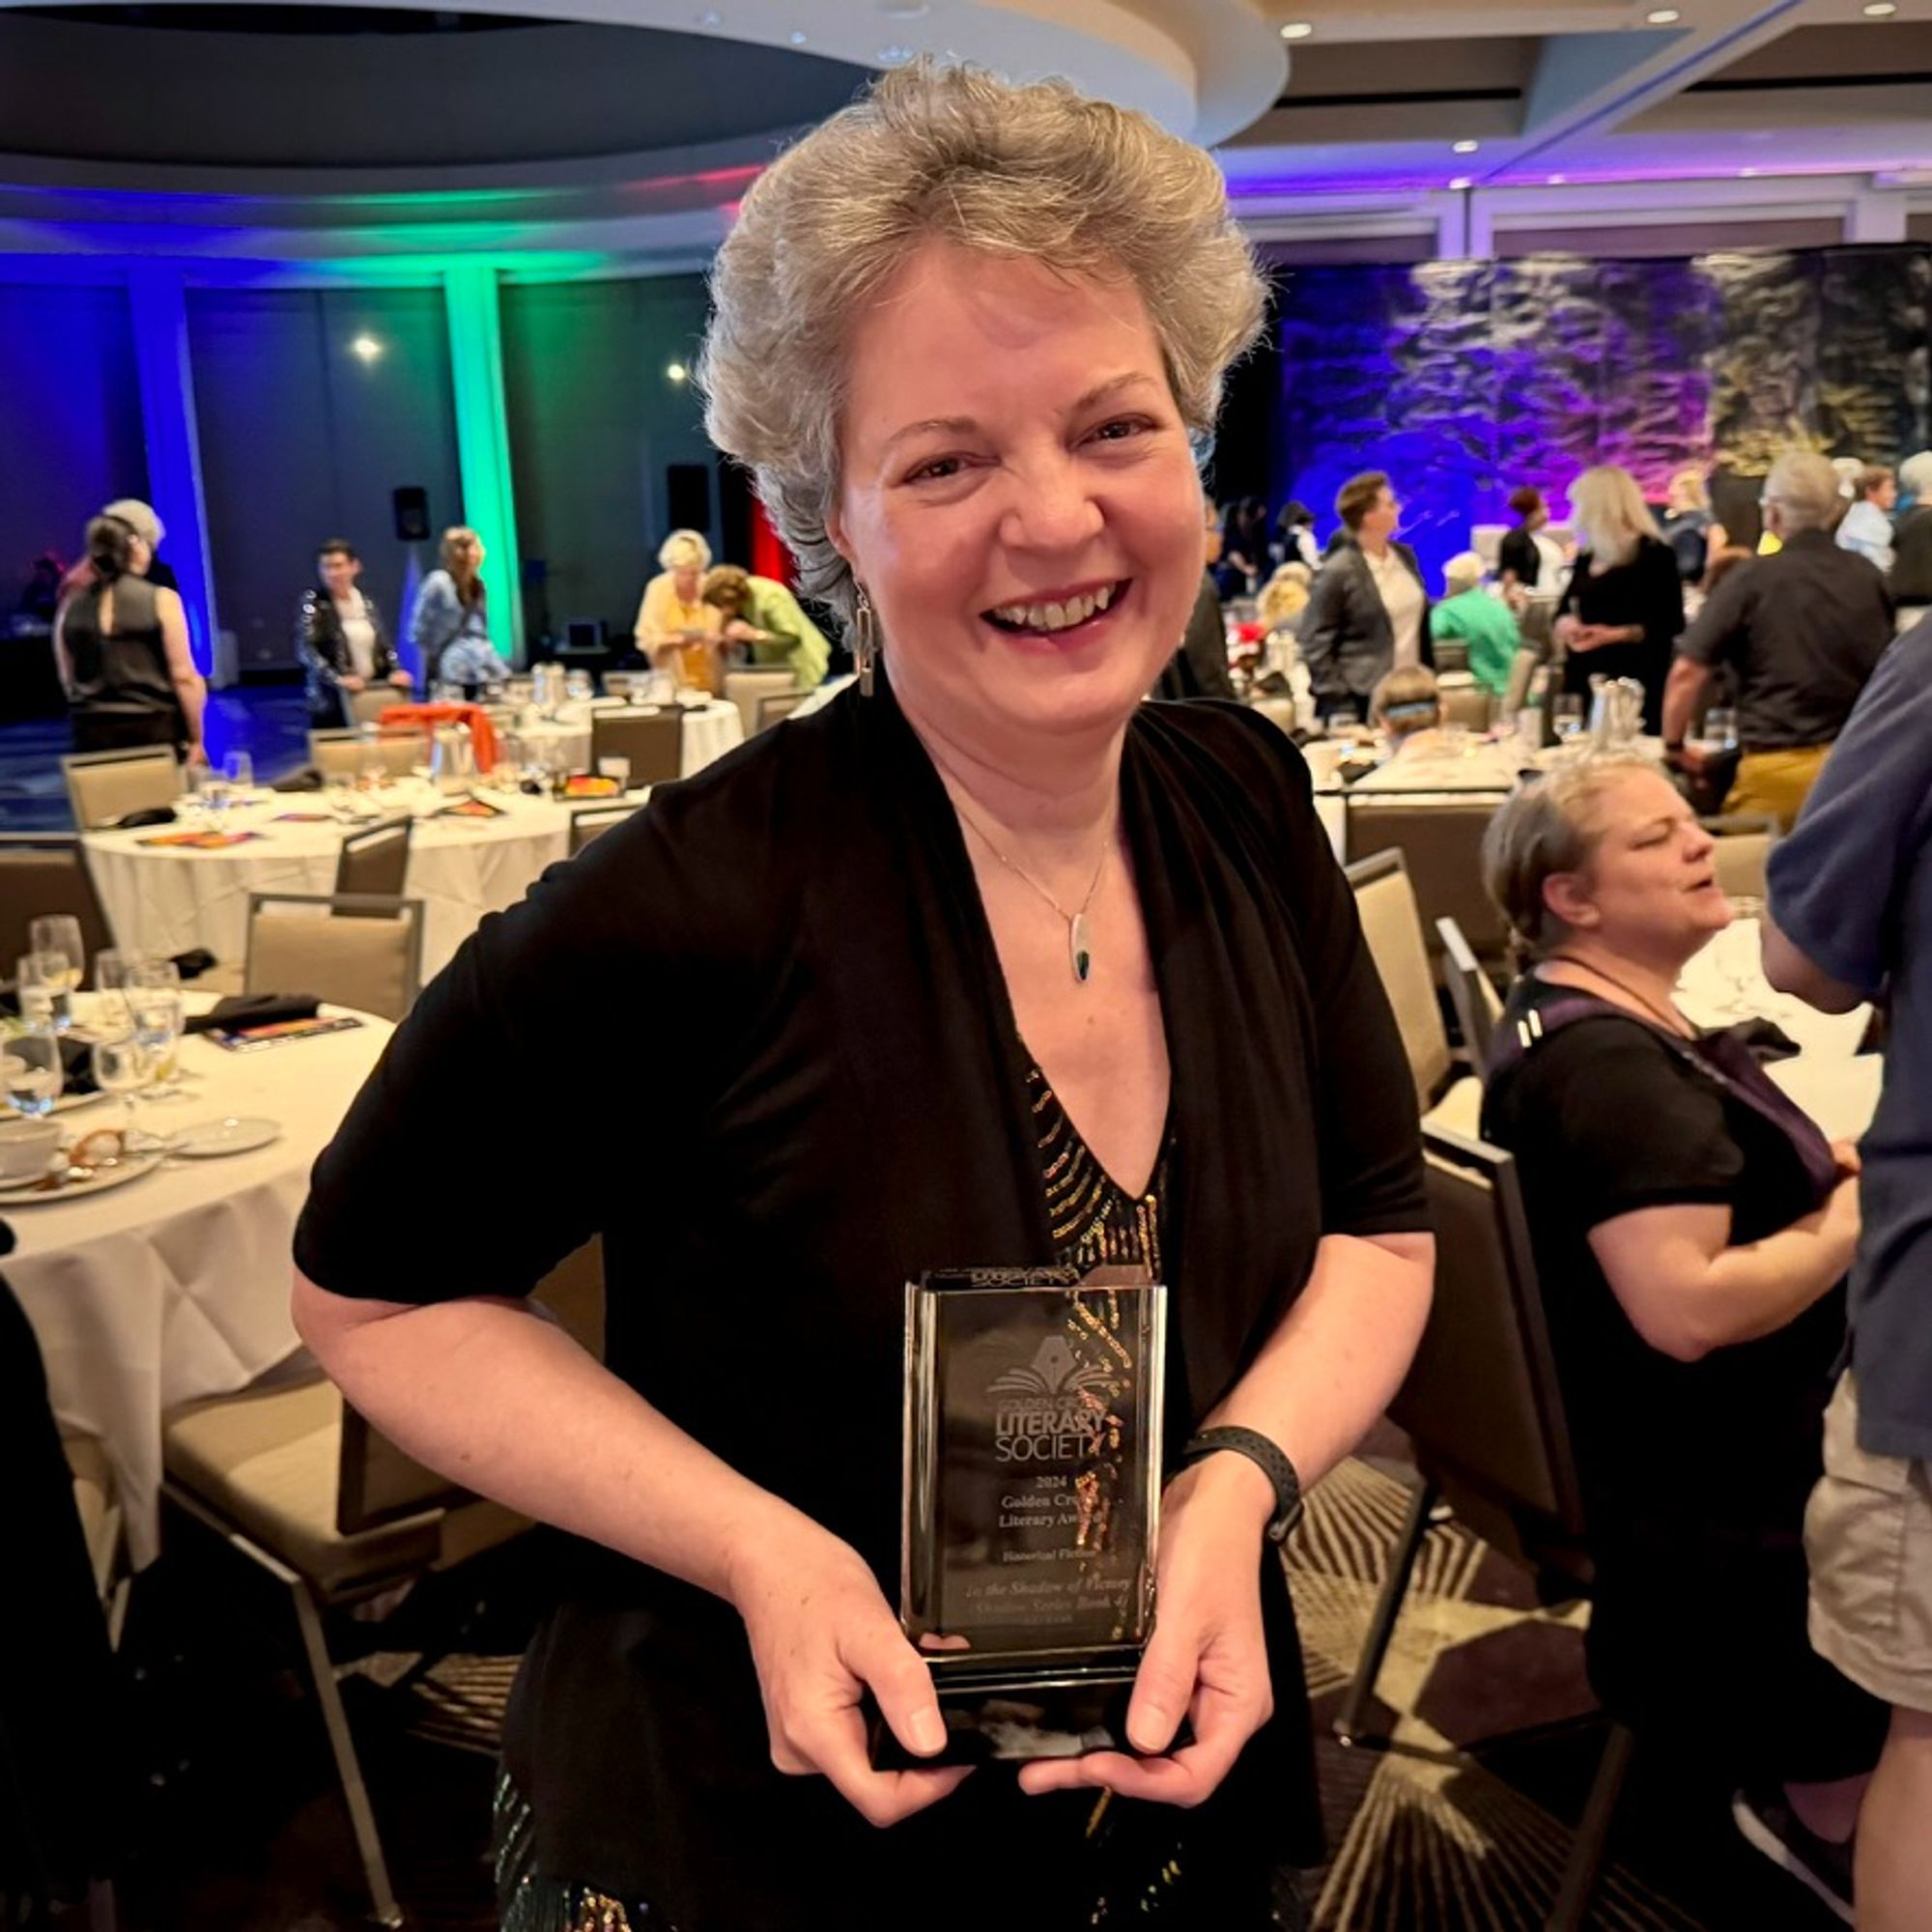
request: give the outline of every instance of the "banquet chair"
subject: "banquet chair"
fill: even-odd
[[[1507,793],[1488,788],[1423,793],[1350,793],[1347,800],[1344,857],[1351,863],[1391,847],[1404,851],[1425,924],[1425,943],[1434,963],[1440,949],[1435,922],[1445,916],[1455,918],[1479,959],[1499,966],[1508,954],[1508,925],[1483,886],[1480,853],[1485,832]]]
[[[1432,639],[1430,648],[1435,669],[1440,675],[1460,676],[1467,674],[1468,649],[1466,640],[1459,639]]]
[[[314,1378],[187,1403],[164,1416],[162,1497],[282,1586],[293,1609],[313,1691],[321,1711],[377,1922],[393,1927],[405,1922],[391,1888],[381,1838],[328,1651],[323,1618],[331,1610],[369,1601],[427,1574],[445,1572],[527,1531],[528,1519],[461,1490],[408,1457],[345,1404],[332,1382]],[[603,1355],[604,1284],[601,1237],[594,1237],[550,1272],[533,1295],[593,1357]],[[438,1660],[431,1656],[410,1674],[417,1679]]]
[[[1450,671],[1438,678],[1438,690],[1444,724],[1479,732],[1487,732],[1492,721],[1492,700],[1489,692],[1467,673]]]
[[[247,946],[242,991],[310,994],[327,1003],[369,1012],[397,1023],[406,1016],[419,990],[424,909],[421,900],[356,895],[321,895],[250,893],[247,911]]]
[[[0,835],[0,973],[11,975],[13,962],[28,952],[31,921],[45,914],[70,914],[78,921],[90,974],[96,954],[116,943],[93,879],[83,845],[76,835],[50,833]]]
[[[382,712],[408,696],[384,681],[355,693],[346,694],[351,724],[353,727],[373,726],[379,724]]]
[[[380,821],[345,838],[339,855],[333,890],[335,895],[369,895],[400,899],[405,888],[414,818],[405,815]]]
[[[1453,1064],[1443,1016],[1426,949],[1419,910],[1402,851],[1391,848],[1346,867],[1367,946],[1389,999],[1413,1081],[1417,1104],[1425,1119],[1436,1119],[1473,1133],[1482,1102],[1480,1085],[1472,1078],[1452,1079]]]
[[[760,728],[760,698],[794,694],[800,696],[795,675],[787,668],[771,668],[729,670],[724,675],[724,695],[726,700],[735,704],[740,713],[745,737],[750,738]]]
[[[1477,960],[1456,920],[1446,917],[1435,922],[1443,952],[1443,969],[1451,1003],[1474,1075],[1479,1082],[1485,1078],[1493,1030],[1502,1017],[1502,1003],[1493,982]]]
[[[586,807],[573,810],[571,814],[568,856],[573,858],[600,836],[629,819],[640,808],[634,804]]]
[[[801,704],[808,694],[795,690],[791,692],[764,694],[757,697],[755,730],[761,732],[785,718]]]
[[[617,709],[591,713],[591,769],[601,769],[600,760],[607,756],[622,756],[629,761],[629,782],[635,787],[673,781],[681,776],[683,723],[682,711],[672,710],[657,713]]]
[[[1701,816],[1698,823],[1716,837],[1713,859],[1719,888],[1729,898],[1747,897],[1763,901],[1767,895],[1767,868],[1771,853],[1780,835],[1778,821],[1769,814],[1737,813]]]
[[[1344,1745],[1365,1743],[1368,1712],[1419,1551],[1442,1505],[1504,1557],[1529,1572],[1546,1603],[1589,1597],[1593,1580],[1582,1500],[1514,1160],[1508,1153],[1471,1137],[1425,1124],[1425,1178],[1436,1241],[1436,1275],[1430,1315],[1415,1359],[1387,1414],[1410,1438],[1419,1477],[1388,1563],[1354,1676],[1332,1726]],[[1627,1725],[1613,1720],[1545,1931],[1577,1932],[1585,1920],[1634,1742]]]
[[[66,755],[61,762],[75,823],[83,831],[112,825],[127,813],[175,805],[183,793],[182,770],[173,750],[165,745]]]
[[[383,729],[368,727],[355,729],[313,730],[309,733],[310,761],[327,781],[354,782],[361,777],[366,756],[372,753],[388,778],[406,778],[428,757],[424,732],[414,728]]]

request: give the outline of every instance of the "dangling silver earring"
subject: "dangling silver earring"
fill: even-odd
[[[878,655],[876,616],[865,587],[861,584],[856,586],[856,598],[854,613],[854,655],[861,696],[871,696],[874,689],[874,672]]]

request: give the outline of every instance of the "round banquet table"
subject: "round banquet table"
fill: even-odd
[[[88,1196],[0,1208],[18,1243],[4,1267],[45,1355],[51,1399],[61,1424],[99,1438],[112,1465],[136,1568],[157,1555],[163,1414],[180,1403],[242,1389],[299,1348],[289,1313],[292,1236],[315,1162],[393,1031],[382,1018],[358,1014],[355,1029],[237,1053],[193,1035],[181,1043],[184,1100],[141,1107],[142,1128],[162,1135],[227,1115],[267,1117],[281,1123],[281,1137],[253,1151],[209,1159],[170,1158],[146,1175]],[[58,1116],[76,1135],[124,1118],[118,1102],[103,1100]],[[207,1009],[209,997],[189,995],[189,1010]]]
[[[625,699],[566,702],[554,722],[534,719],[528,724],[503,727],[520,742],[527,761],[547,754],[554,770],[586,771],[591,766],[592,714],[601,711],[622,712],[629,707]],[[681,745],[681,775],[689,777],[743,742],[743,721],[737,706],[724,699],[685,708]]]

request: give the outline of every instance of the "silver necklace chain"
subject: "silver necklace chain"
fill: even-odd
[[[1084,985],[1092,975],[1093,961],[1086,918],[1096,893],[1114,841],[1115,828],[1110,826],[1092,880],[1078,909],[1070,914],[1044,885],[1006,853],[956,797],[952,801],[962,822],[973,831],[1000,864],[1028,886],[1068,925],[1069,959],[1075,980]]]

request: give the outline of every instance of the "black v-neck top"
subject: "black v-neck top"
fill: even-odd
[[[931,1268],[1047,1264],[1057,1253],[1022,1046],[958,822],[933,767],[884,682],[761,736],[692,780],[656,788],[645,810],[543,878],[517,909],[487,918],[405,1021],[316,1171],[295,1247],[303,1271],[328,1291],[410,1302],[525,1292],[594,1232],[605,1237],[608,1366],[695,1437],[853,1544],[897,1602],[903,1283]],[[1126,732],[1121,790],[1172,1066],[1174,1160],[1159,1234],[1184,1382],[1168,1408],[1173,1447],[1237,1378],[1304,1285],[1321,1236],[1427,1228],[1412,1089],[1399,1038],[1293,746],[1272,724],[1234,705],[1143,704]],[[750,1651],[729,1606],[660,1574],[582,1545],[513,1700],[505,1761],[534,1807],[541,1867],[651,1905],[677,1932],[896,1921],[889,1889],[905,1859],[948,1871],[964,1923],[1009,1922],[1010,1886],[957,1840],[976,1814],[954,1801],[880,1835],[816,1779],[784,1779],[771,1768]],[[1254,1807],[1253,1857],[1311,1855],[1319,1841],[1292,1610],[1272,1550],[1261,1563],[1277,1713],[1203,1815]],[[398,1173],[440,1211],[398,1218],[390,1209]],[[475,1133],[488,1134],[501,1180],[475,1190]],[[853,1917],[822,1920],[809,1902],[836,1896]],[[756,1843],[790,1848],[769,1867],[746,1854]]]

